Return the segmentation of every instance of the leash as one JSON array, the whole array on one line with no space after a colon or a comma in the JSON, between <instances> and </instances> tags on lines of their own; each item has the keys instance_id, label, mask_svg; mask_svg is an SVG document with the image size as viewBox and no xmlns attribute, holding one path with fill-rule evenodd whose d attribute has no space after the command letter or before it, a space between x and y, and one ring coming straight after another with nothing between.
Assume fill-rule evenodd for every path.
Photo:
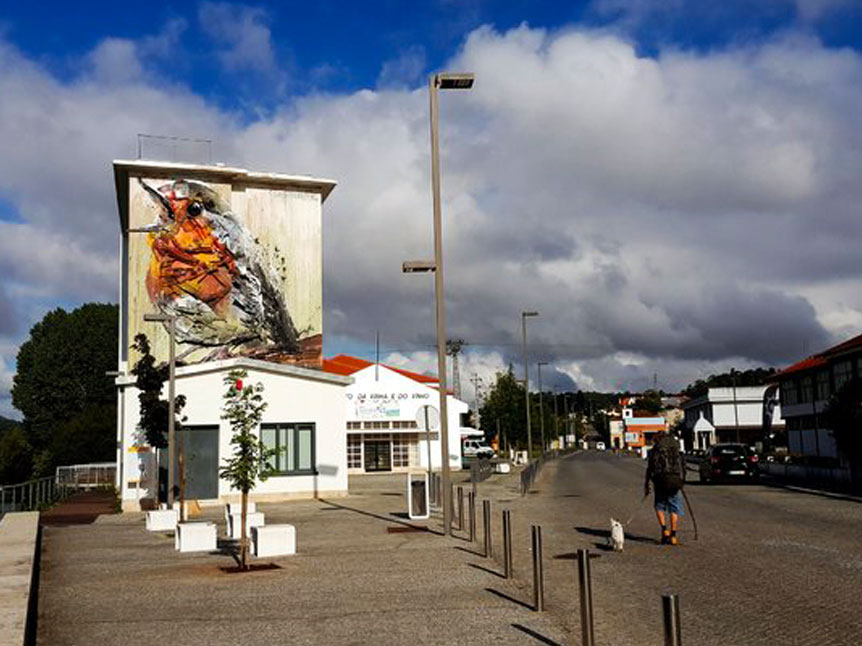
<instances>
[{"instance_id":1,"label":"leash","mask_svg":"<svg viewBox=\"0 0 862 646\"><path fill-rule=\"evenodd\" d=\"M682 492L684 499L692 518L692 522L694 530L694 540L697 541L698 539L698 528L695 514L694 513L693 508L685 491L684 486L680 491Z\"/></svg>"},{"instance_id":2,"label":"leash","mask_svg":"<svg viewBox=\"0 0 862 646\"><path fill-rule=\"evenodd\" d=\"M632 513L629 517L628 520L622 523L623 527L627 527L632 521L634 517L640 508L638 506ZM645 494L640 503L641 506L645 502L649 495L650 494Z\"/></svg>"}]
</instances>

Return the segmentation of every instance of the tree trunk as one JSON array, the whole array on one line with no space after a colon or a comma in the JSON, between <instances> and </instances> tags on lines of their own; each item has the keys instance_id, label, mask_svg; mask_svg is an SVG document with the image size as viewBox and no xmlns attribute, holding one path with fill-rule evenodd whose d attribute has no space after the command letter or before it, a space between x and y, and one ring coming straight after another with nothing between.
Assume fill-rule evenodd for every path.
<instances>
[{"instance_id":1,"label":"tree trunk","mask_svg":"<svg viewBox=\"0 0 862 646\"><path fill-rule=\"evenodd\" d=\"M245 571L248 570L248 548L247 525L247 511L248 493L247 489L242 491L241 508L241 527L240 550L240 562L241 570Z\"/></svg>"}]
</instances>

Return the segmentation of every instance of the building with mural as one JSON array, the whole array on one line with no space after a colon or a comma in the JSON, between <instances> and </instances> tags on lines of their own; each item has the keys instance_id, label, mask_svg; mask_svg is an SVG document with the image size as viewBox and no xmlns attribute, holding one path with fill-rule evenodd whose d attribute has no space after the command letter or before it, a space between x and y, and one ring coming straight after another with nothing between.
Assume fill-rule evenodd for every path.
<instances>
[{"instance_id":1,"label":"building with mural","mask_svg":"<svg viewBox=\"0 0 862 646\"><path fill-rule=\"evenodd\" d=\"M153 355L161 362L168 360L172 327L176 360L176 392L188 399L177 444L184 449L186 498L207 501L227 500L238 494L217 476L220 462L230 454L230 427L220 418L224 376L233 369L247 369L249 383L262 382L267 406L260 432L265 444L279 450L274 475L255 490L255 497L274 499L320 495L344 495L347 491L344 390L353 382L351 377L322 371L322 205L336 184L330 180L255 171L221 165L209 166L137 160L113 162L121 231L118 408L118 483L124 507L135 508L158 499L158 459L164 468L167 458L148 446L138 431L138 391L130 371L139 357L131 347L137 333L147 334ZM145 315L161 317L162 322L147 322Z\"/></svg>"},{"instance_id":2,"label":"building with mural","mask_svg":"<svg viewBox=\"0 0 862 646\"><path fill-rule=\"evenodd\" d=\"M437 378L344 355L339 355L323 361L325 372L353 377L354 382L344 389L346 423L344 427L344 436L347 448L347 467L349 473L404 472L414 469L428 469L429 459L433 470L441 467L441 450L439 432L435 427L435 415L439 419L439 395ZM461 423L469 412L469 404L447 394L449 463L451 469L462 468L461 437L462 432ZM432 431L423 432L425 407L430 407Z\"/></svg>"}]
</instances>

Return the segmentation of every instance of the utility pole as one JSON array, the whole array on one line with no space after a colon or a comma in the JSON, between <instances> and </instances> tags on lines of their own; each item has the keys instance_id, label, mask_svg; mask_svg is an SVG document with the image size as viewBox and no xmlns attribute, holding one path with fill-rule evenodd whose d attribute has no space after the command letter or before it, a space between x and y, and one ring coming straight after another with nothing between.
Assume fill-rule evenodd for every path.
<instances>
[{"instance_id":1,"label":"utility pole","mask_svg":"<svg viewBox=\"0 0 862 646\"><path fill-rule=\"evenodd\" d=\"M540 419L540 427L542 446L542 452L544 453L546 449L545 431L544 424L543 392L541 374L541 369L543 365L548 365L548 363L539 361L537 364L538 377L539 397Z\"/></svg>"}]
</instances>

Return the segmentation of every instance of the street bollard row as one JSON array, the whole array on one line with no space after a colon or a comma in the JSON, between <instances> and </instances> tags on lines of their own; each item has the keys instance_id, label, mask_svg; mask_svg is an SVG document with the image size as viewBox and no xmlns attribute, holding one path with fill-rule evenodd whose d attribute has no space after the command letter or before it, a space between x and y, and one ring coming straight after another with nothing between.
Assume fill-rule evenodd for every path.
<instances>
[{"instance_id":1,"label":"street bollard row","mask_svg":"<svg viewBox=\"0 0 862 646\"><path fill-rule=\"evenodd\" d=\"M484 558L492 558L492 547L491 524L491 504L489 500L483 500L483 525L484 547Z\"/></svg>"}]
</instances>

